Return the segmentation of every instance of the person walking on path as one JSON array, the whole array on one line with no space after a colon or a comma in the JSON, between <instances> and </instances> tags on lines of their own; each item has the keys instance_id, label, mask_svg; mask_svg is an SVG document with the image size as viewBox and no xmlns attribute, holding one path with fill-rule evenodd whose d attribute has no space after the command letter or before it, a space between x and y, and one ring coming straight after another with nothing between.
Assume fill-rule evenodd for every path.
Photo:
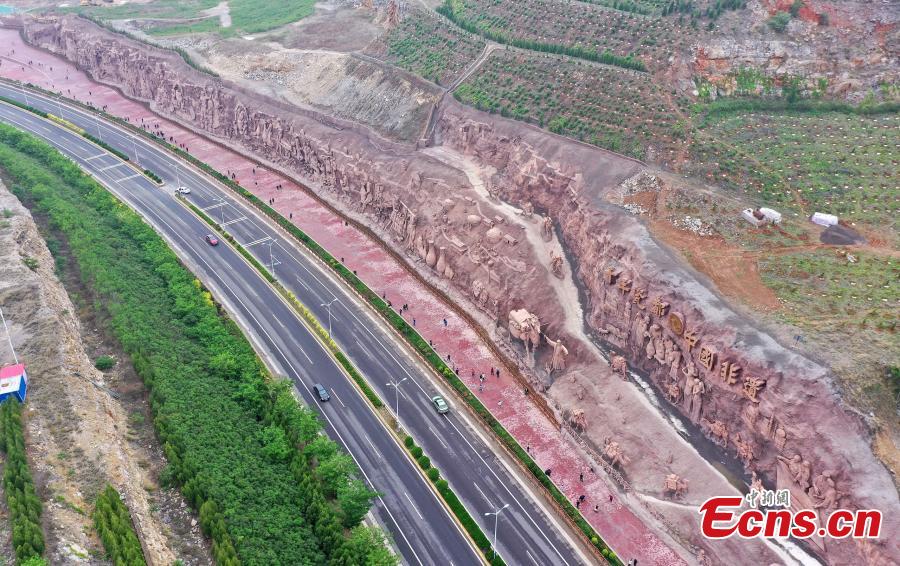
<instances>
[{"instance_id":1,"label":"person walking on path","mask_svg":"<svg viewBox=\"0 0 900 566\"><path fill-rule=\"evenodd\" d=\"M579 475L579 480L582 484L584 481L584 474L582 471Z\"/></svg>"}]
</instances>

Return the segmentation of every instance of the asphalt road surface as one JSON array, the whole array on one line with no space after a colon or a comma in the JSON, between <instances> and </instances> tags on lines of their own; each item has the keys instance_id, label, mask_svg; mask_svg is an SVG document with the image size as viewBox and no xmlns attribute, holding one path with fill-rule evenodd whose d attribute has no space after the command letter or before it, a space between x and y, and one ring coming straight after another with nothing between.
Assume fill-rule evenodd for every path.
<instances>
[{"instance_id":1,"label":"asphalt road surface","mask_svg":"<svg viewBox=\"0 0 900 566\"><path fill-rule=\"evenodd\" d=\"M355 388L279 295L228 245L208 246L203 237L212 230L174 199L176 181L192 190L186 198L220 223L264 265L272 267L277 278L327 327L330 313L333 337L383 400L393 405L397 391L388 382L400 382L399 417L404 427L416 439L488 536L493 537L494 517L484 515L508 504L499 515L497 551L508 564L546 565L579 564L589 560L563 532L557 517L551 517L474 429L458 414L465 410L456 399L444 393L409 352L344 285L245 202L150 141L105 122L78 108L63 106L64 118L96 135L99 127L103 141L132 156L137 149L141 165L159 174L167 184L160 188L130 167L73 132L20 109L0 103L0 119L35 134L57 147L145 217L225 305L278 372L291 378L307 403L318 408L326 424L326 432L348 450L373 488L383 494L372 507L376 519L391 535L406 564L475 564L481 559L416 469ZM29 93L29 104L59 115L57 100ZM310 389L313 382L325 385L332 394L332 401L320 404ZM448 414L438 415L429 399L441 393L452 408ZM0 82L0 95L25 102L22 91Z\"/></svg>"}]
</instances>

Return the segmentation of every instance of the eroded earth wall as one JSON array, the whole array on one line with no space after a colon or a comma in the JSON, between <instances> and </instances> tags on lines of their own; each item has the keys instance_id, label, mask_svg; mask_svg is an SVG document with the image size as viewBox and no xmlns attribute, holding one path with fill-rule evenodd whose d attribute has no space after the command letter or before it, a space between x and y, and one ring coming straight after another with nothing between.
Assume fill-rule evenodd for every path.
<instances>
[{"instance_id":1,"label":"eroded earth wall","mask_svg":"<svg viewBox=\"0 0 900 566\"><path fill-rule=\"evenodd\" d=\"M630 367L642 370L670 403L764 479L768 487L789 487L799 506L877 508L886 511L885 532L897 532L900 504L888 471L871 453L866 425L843 407L828 370L785 348L725 304L701 280L652 239L639 221L603 200L606 192L643 169L640 163L468 109L449 99L437 125L437 140L493 170L486 191L525 211L547 212L566 245L587 295L586 316L589 328L625 356ZM126 95L149 102L159 112L299 175L313 191L349 214L364 219L377 233L414 258L416 269L455 287L491 320L505 320L510 310L525 307L539 315L544 333L558 336L565 314L551 288L547 263L527 241L526 228L474 187L462 172L410 147L386 142L359 128L308 112L299 112L192 69L177 54L144 46L77 18L54 20L25 19L26 40L71 60L97 80L120 88ZM895 540L880 544L815 540L816 550L839 562L854 562L863 557L871 564L900 555ZM597 360L588 345L572 346L575 362Z\"/></svg>"},{"instance_id":2,"label":"eroded earth wall","mask_svg":"<svg viewBox=\"0 0 900 566\"><path fill-rule=\"evenodd\" d=\"M510 124L450 103L443 114L438 133L441 141L497 169L489 189L510 203L532 202L559 220L559 231L578 265L576 274L588 293L587 322L592 330L628 360L629 366L647 372L659 393L717 442L741 459L747 470L760 475L769 487L790 488L796 506L830 511L838 507L883 509L891 532L897 528L898 494L888 473L870 450L870 434L864 423L843 405L829 370L784 347L731 308L691 271L651 238L645 226L619 208L603 203L604 192L613 186L601 160L576 145L549 139L539 132L524 132ZM812 546L835 563L856 562L863 556L868 564L888 563L899 555L896 541L877 544L814 539Z\"/></svg>"}]
</instances>

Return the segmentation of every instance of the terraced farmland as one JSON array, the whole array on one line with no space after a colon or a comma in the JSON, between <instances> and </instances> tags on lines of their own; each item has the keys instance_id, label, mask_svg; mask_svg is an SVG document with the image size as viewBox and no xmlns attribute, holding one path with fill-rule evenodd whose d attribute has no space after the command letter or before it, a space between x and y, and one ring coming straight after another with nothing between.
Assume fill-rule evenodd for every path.
<instances>
[{"instance_id":1,"label":"terraced farmland","mask_svg":"<svg viewBox=\"0 0 900 566\"><path fill-rule=\"evenodd\" d=\"M375 44L366 49L368 53L446 87L461 75L467 64L475 60L484 49L485 43L480 37L467 33L438 15L418 9L412 9L401 21Z\"/></svg>"},{"instance_id":2,"label":"terraced farmland","mask_svg":"<svg viewBox=\"0 0 900 566\"><path fill-rule=\"evenodd\" d=\"M497 0L447 0L440 10L459 24L500 42L527 48L528 41L545 46L539 50L548 50L546 46L558 46L574 51L566 54L583 57L607 51L618 57L634 56L640 59L651 69L661 67L685 38L676 21L668 18L649 17L589 3L552 0L518 0L514 3Z\"/></svg>"},{"instance_id":3,"label":"terraced farmland","mask_svg":"<svg viewBox=\"0 0 900 566\"><path fill-rule=\"evenodd\" d=\"M697 162L693 172L774 203L789 203L798 205L806 212L817 210L833 213L855 222L891 225L900 207L900 117L896 113L871 116L833 112L818 114L794 112L738 112L715 118L696 138L693 152Z\"/></svg>"},{"instance_id":4,"label":"terraced farmland","mask_svg":"<svg viewBox=\"0 0 900 566\"><path fill-rule=\"evenodd\" d=\"M499 50L492 53L488 60L453 93L461 101L484 110L528 122L566 136L642 159L647 157L648 147L653 147L657 159L664 162L670 160L682 142L679 138L684 127L677 121L661 89L645 74L552 55L529 53L517 50Z\"/></svg>"}]
</instances>

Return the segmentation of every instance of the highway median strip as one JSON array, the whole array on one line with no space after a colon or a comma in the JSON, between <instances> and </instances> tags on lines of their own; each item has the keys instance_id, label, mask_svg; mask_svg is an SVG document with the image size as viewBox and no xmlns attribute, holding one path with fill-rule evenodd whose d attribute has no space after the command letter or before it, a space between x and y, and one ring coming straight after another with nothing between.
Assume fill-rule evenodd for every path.
<instances>
[{"instance_id":1,"label":"highway median strip","mask_svg":"<svg viewBox=\"0 0 900 566\"><path fill-rule=\"evenodd\" d=\"M340 365L353 380L375 409L380 409L386 406L317 319L299 299L276 280L269 271L224 229L198 207L184 199L180 199L183 204L209 225L238 251L287 301L302 317L314 331ZM441 479L438 469L432 466L430 460L416 444L411 436L405 435L403 446L418 465L465 530L490 564L497 566L505 564L499 556L493 553L489 540L450 487L446 480Z\"/></svg>"},{"instance_id":2,"label":"highway median strip","mask_svg":"<svg viewBox=\"0 0 900 566\"><path fill-rule=\"evenodd\" d=\"M83 137L124 161L139 171L152 181L158 185L162 185L162 179L154 172L148 169L143 169L131 163L130 158L127 154L110 145L88 133L87 131L68 120L59 116L38 109L34 107L0 95L0 101L1 101L28 111L64 127Z\"/></svg>"},{"instance_id":3,"label":"highway median strip","mask_svg":"<svg viewBox=\"0 0 900 566\"><path fill-rule=\"evenodd\" d=\"M615 566L623 564L603 539L516 440L490 412L417 331L390 307L355 274L306 233L254 194L233 180L187 152L121 118L103 114L105 118L159 145L192 164L252 204L302 244L333 271L385 319L390 325L436 373L448 382L482 421L491 429L502 444L532 475L547 491L566 516L603 558ZM41 115L41 111L15 101L0 97L10 103ZM99 112L95 108L73 101L69 102L91 112ZM201 212L203 218L215 224L209 217ZM50 94L42 89L34 87L35 91Z\"/></svg>"}]
</instances>

